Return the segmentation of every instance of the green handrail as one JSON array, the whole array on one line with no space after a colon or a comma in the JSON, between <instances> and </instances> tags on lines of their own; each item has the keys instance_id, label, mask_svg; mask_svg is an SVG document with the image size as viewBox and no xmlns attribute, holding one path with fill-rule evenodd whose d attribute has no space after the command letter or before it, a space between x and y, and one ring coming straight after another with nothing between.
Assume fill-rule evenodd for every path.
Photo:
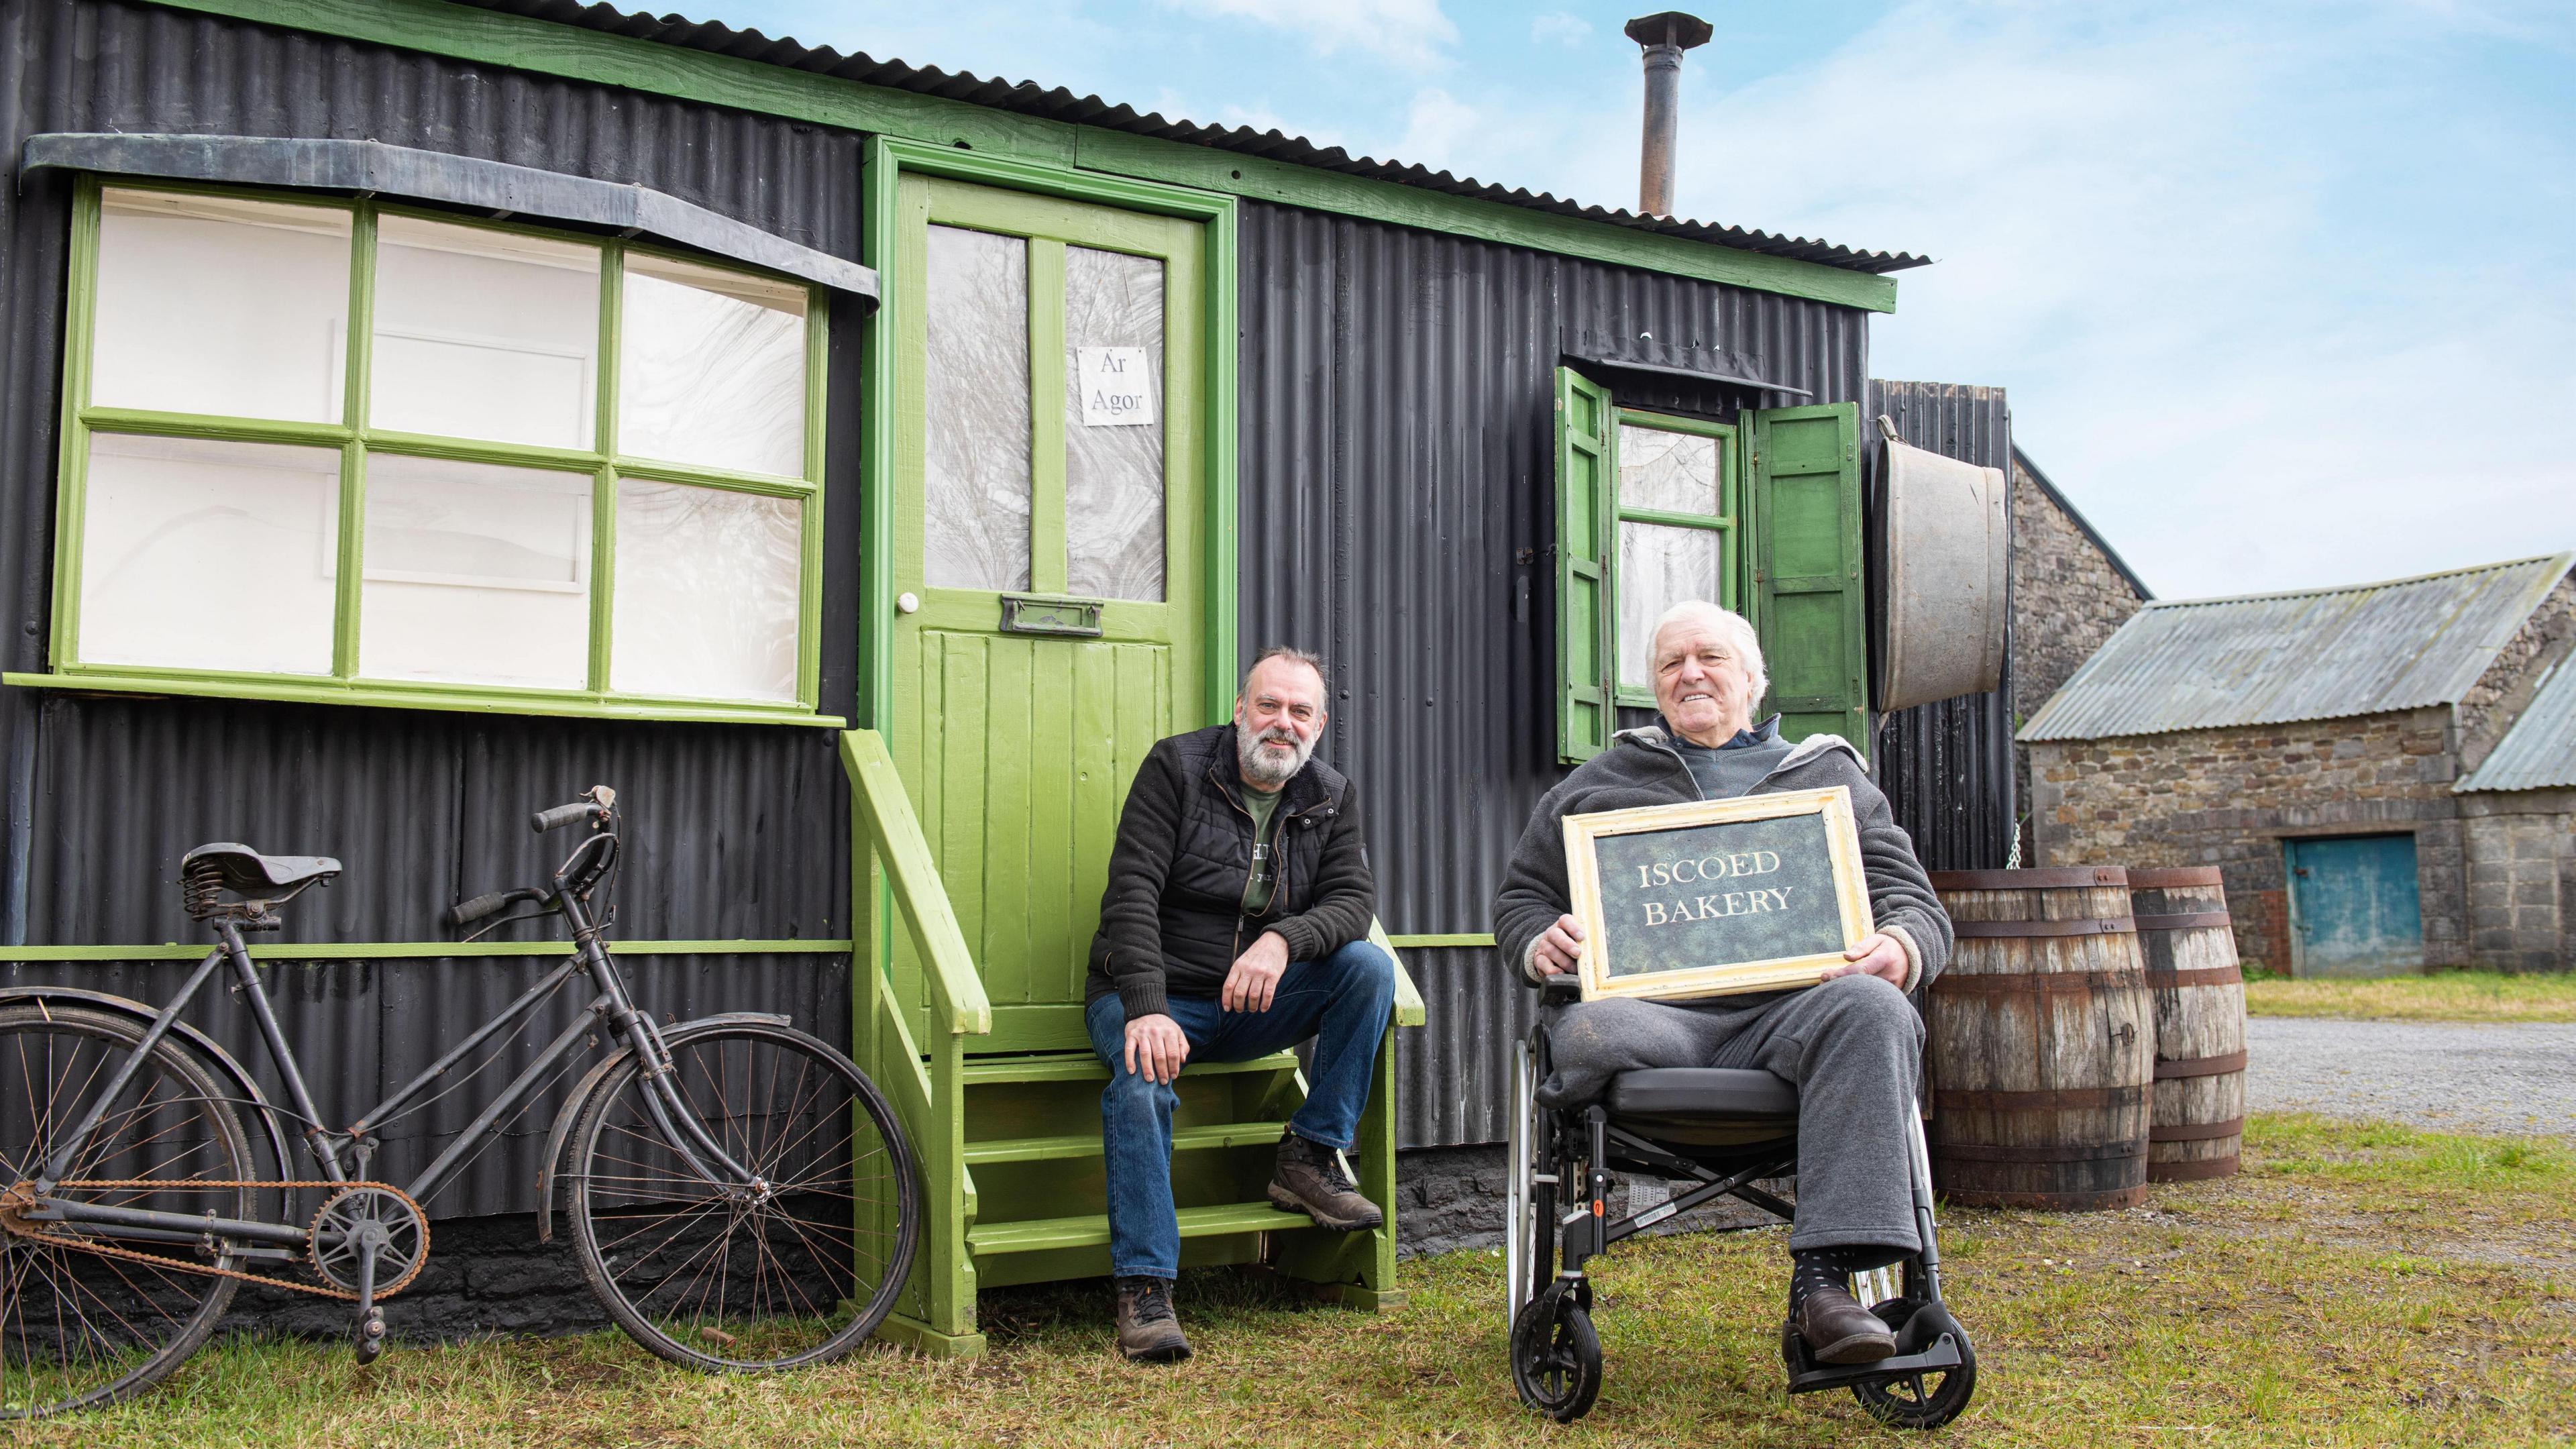
<instances>
[{"instance_id":1,"label":"green handrail","mask_svg":"<svg viewBox=\"0 0 2576 1449\"><path fill-rule=\"evenodd\" d=\"M922 957L933 1028L964 1036L991 1032L993 1010L935 866L934 857L880 734L863 728L841 733L841 755L853 787L853 805L877 844L893 897Z\"/></svg>"}]
</instances>

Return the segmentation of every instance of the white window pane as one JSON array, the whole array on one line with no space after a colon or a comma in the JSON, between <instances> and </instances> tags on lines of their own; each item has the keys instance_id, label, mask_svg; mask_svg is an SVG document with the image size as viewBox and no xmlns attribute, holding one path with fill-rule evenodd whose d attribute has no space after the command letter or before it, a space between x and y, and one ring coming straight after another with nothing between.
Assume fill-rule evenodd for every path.
<instances>
[{"instance_id":1,"label":"white window pane","mask_svg":"<svg viewBox=\"0 0 2576 1449\"><path fill-rule=\"evenodd\" d=\"M805 290L799 286L631 252L625 259L619 362L618 448L624 454L747 472L801 477L805 470Z\"/></svg>"},{"instance_id":2,"label":"white window pane","mask_svg":"<svg viewBox=\"0 0 2576 1449\"><path fill-rule=\"evenodd\" d=\"M577 689L587 685L593 481L589 475L378 454L368 457L359 672L366 677Z\"/></svg>"},{"instance_id":3,"label":"white window pane","mask_svg":"<svg viewBox=\"0 0 2576 1449\"><path fill-rule=\"evenodd\" d=\"M94 405L311 422L340 420L351 220L346 210L110 189L103 193L90 402Z\"/></svg>"},{"instance_id":4,"label":"white window pane","mask_svg":"<svg viewBox=\"0 0 2576 1449\"><path fill-rule=\"evenodd\" d=\"M1072 246L1066 248L1066 527L1069 592L1096 597L1160 602L1165 596L1164 434L1163 386L1164 264L1158 259ZM1087 392L1083 363L1087 351L1101 375L1087 384L1094 394L1112 383L1112 375L1133 369L1146 406L1124 416Z\"/></svg>"},{"instance_id":5,"label":"white window pane","mask_svg":"<svg viewBox=\"0 0 2576 1449\"><path fill-rule=\"evenodd\" d=\"M1013 591L1031 587L1032 480L1027 245L1021 238L933 225L929 231L925 280L927 341L926 404L925 580L932 587Z\"/></svg>"},{"instance_id":6,"label":"white window pane","mask_svg":"<svg viewBox=\"0 0 2576 1449\"><path fill-rule=\"evenodd\" d=\"M333 664L339 453L333 449L96 434L91 438L83 517L78 656L83 662L328 675Z\"/></svg>"},{"instance_id":7,"label":"white window pane","mask_svg":"<svg viewBox=\"0 0 2576 1449\"><path fill-rule=\"evenodd\" d=\"M1708 515L1718 513L1718 440L1713 437L1621 424L1618 440L1619 505L1625 508Z\"/></svg>"},{"instance_id":8,"label":"white window pane","mask_svg":"<svg viewBox=\"0 0 2576 1449\"><path fill-rule=\"evenodd\" d=\"M597 247L388 215L379 221L369 407L372 427L572 449L589 449L595 432L594 391L598 348L599 252Z\"/></svg>"},{"instance_id":9,"label":"white window pane","mask_svg":"<svg viewBox=\"0 0 2576 1449\"><path fill-rule=\"evenodd\" d=\"M1719 531L1624 522L1619 527L1619 569L1616 580L1618 616L1619 681L1622 686L1652 689L1654 681L1651 652L1654 623L1673 604L1687 600L1719 601L1720 535Z\"/></svg>"},{"instance_id":10,"label":"white window pane","mask_svg":"<svg viewBox=\"0 0 2576 1449\"><path fill-rule=\"evenodd\" d=\"M790 701L796 699L802 508L798 501L693 486L622 479L617 498L611 686L621 692L706 698Z\"/></svg>"}]
</instances>

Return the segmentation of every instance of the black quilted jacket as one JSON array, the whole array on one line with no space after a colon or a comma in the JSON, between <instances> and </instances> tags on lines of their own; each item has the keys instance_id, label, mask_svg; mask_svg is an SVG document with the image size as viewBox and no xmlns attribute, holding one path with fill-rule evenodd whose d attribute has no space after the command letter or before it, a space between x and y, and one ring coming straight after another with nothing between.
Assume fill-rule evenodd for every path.
<instances>
[{"instance_id":1,"label":"black quilted jacket","mask_svg":"<svg viewBox=\"0 0 2576 1449\"><path fill-rule=\"evenodd\" d=\"M1127 797L1110 861L1099 928L1092 942L1085 1004L1115 992L1130 1019L1165 1012L1166 995L1215 997L1236 957L1267 930L1281 934L1292 960L1317 960L1366 935L1375 913L1373 880L1364 850L1355 790L1347 779L1322 761L1311 761L1285 785L1275 828L1281 852L1279 880L1268 909L1254 916L1240 910L1252 867L1253 823L1243 801L1233 727L1229 724L1163 739L1150 750Z\"/></svg>"}]
</instances>

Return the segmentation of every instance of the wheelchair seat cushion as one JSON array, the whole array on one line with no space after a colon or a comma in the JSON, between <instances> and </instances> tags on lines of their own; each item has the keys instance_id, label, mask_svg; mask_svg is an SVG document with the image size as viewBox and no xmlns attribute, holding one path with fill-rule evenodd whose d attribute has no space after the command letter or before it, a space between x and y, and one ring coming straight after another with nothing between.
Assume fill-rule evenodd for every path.
<instances>
[{"instance_id":1,"label":"wheelchair seat cushion","mask_svg":"<svg viewBox=\"0 0 2576 1449\"><path fill-rule=\"evenodd\" d=\"M1798 1110L1797 1088L1763 1069L1659 1068L1622 1072L1612 1079L1603 1102L1610 1119L1638 1135L1653 1140L1698 1145L1734 1145L1794 1137Z\"/></svg>"}]
</instances>

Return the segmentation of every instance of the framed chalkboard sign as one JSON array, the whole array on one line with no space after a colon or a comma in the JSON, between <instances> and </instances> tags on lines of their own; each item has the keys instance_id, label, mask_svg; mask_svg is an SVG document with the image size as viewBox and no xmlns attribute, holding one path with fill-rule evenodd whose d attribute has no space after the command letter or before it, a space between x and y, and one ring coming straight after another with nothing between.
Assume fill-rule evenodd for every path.
<instances>
[{"instance_id":1,"label":"framed chalkboard sign","mask_svg":"<svg viewBox=\"0 0 2576 1449\"><path fill-rule=\"evenodd\" d=\"M1584 997L1684 998L1808 986L1874 928L1848 789L1839 787L1568 816L1563 819L1573 910L1587 933L1580 971Z\"/></svg>"}]
</instances>

